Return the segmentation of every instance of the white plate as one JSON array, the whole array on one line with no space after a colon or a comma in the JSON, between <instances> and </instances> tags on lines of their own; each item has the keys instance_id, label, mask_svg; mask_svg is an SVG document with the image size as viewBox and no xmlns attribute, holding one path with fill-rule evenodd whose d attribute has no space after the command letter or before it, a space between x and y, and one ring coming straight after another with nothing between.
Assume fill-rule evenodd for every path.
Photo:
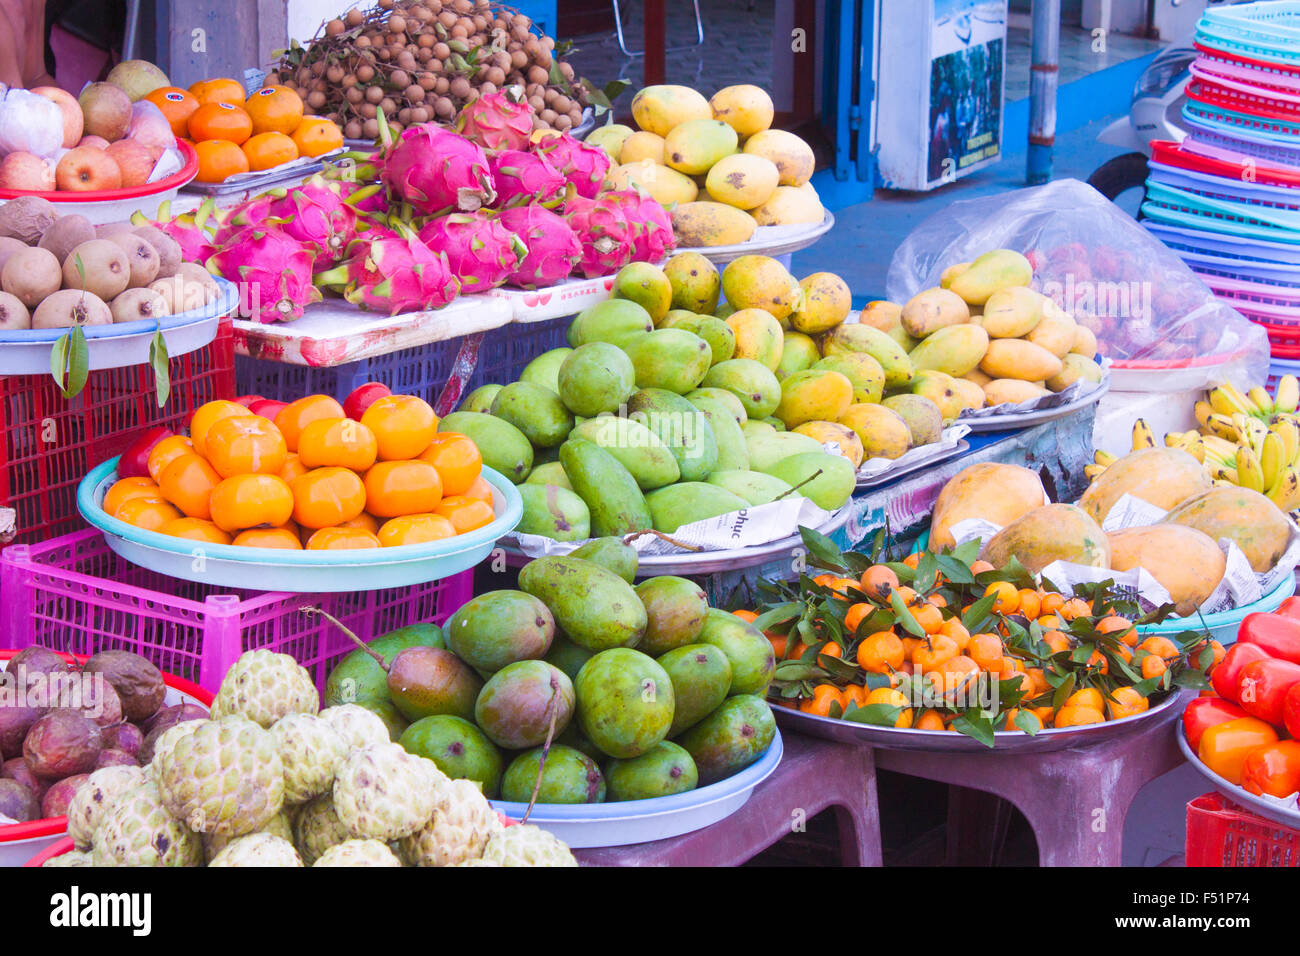
<instances>
[{"instance_id":1,"label":"white plate","mask_svg":"<svg viewBox=\"0 0 1300 956\"><path fill-rule=\"evenodd\" d=\"M1061 418L1090 405L1098 403L1108 390L1108 384L1104 379L1100 387L1086 392L1076 400L1060 405L1018 412L1000 413L978 418L959 418L957 422L970 426L972 433L981 433L1024 428Z\"/></svg>"},{"instance_id":2,"label":"white plate","mask_svg":"<svg viewBox=\"0 0 1300 956\"><path fill-rule=\"evenodd\" d=\"M695 252L703 255L715 264L723 264L744 255L760 255L778 257L802 250L812 245L833 228L835 221L834 215L827 209L822 223L781 226L758 226L750 239L743 243L725 246L679 247L672 253Z\"/></svg>"}]
</instances>

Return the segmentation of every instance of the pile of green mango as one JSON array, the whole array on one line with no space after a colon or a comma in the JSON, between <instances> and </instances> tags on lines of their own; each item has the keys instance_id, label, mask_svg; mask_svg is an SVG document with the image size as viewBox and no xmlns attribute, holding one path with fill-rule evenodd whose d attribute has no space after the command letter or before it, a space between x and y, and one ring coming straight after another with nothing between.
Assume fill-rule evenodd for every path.
<instances>
[{"instance_id":1,"label":"pile of green mango","mask_svg":"<svg viewBox=\"0 0 1300 956\"><path fill-rule=\"evenodd\" d=\"M527 803L537 785L540 803L589 803L643 799L685 792L730 777L763 756L775 736L775 723L765 697L776 667L771 643L750 622L709 606L705 593L687 578L653 577L636 586L637 553L616 538L595 538L568 556L535 559L520 570L519 588L479 594L452 614L441 628L431 623L407 627L372 641L367 647L386 659L388 670L361 648L344 657L329 675L323 704L356 703L382 716L393 738L409 751L431 759L450 777L477 780L488 797ZM538 781L547 735L553 740Z\"/></svg>"},{"instance_id":2,"label":"pile of green mango","mask_svg":"<svg viewBox=\"0 0 1300 956\"><path fill-rule=\"evenodd\" d=\"M775 260L756 256L734 261L722 273L703 255L683 252L659 268L646 263L632 263L616 275L613 297L578 313L567 330L569 345L535 357L515 383L483 385L468 396L460 409L441 420L439 430L465 433L477 443L487 464L519 484L525 510L517 531L570 542L652 529L669 534L681 526L797 494L830 511L845 505L854 490L856 461L826 450L825 441L847 442L842 434L825 435L796 427L819 418L853 391L848 379L834 368L808 369L781 380L782 327L772 313L745 303L762 300L770 310L779 301L785 320L824 321L848 309L848 291L839 278L824 272L799 283ZM724 289L731 307L717 305Z\"/></svg>"}]
</instances>

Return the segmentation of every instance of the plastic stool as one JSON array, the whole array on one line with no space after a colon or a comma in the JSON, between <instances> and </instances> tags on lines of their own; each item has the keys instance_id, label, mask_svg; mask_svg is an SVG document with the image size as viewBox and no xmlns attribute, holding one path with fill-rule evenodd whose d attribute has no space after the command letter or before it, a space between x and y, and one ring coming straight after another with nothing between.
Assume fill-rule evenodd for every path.
<instances>
[{"instance_id":1,"label":"plastic stool","mask_svg":"<svg viewBox=\"0 0 1300 956\"><path fill-rule=\"evenodd\" d=\"M627 846L576 850L575 855L583 866L735 866L749 860L825 809L833 808L837 815L843 866L881 866L881 846L874 762L871 749L790 734L784 735L784 756L776 772L757 788L747 803L731 816L702 830L664 840Z\"/></svg>"}]
</instances>

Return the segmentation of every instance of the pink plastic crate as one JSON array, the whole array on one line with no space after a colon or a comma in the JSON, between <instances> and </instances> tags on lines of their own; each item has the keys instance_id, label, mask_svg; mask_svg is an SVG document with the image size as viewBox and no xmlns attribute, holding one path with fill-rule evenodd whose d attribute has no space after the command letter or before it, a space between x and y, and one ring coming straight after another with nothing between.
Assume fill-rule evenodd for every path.
<instances>
[{"instance_id":1,"label":"pink plastic crate","mask_svg":"<svg viewBox=\"0 0 1300 956\"><path fill-rule=\"evenodd\" d=\"M111 552L99 531L87 529L40 544L13 545L0 552L0 647L9 648L37 644L60 651L89 655L108 648L127 649L145 656L163 671L182 677L213 691L241 652L262 648L289 654L308 669L322 692L331 666L356 646L327 621L299 610L308 604L334 615L365 642L410 623L441 623L472 596L473 569L436 582L377 591L322 594L239 591L177 580L136 566Z\"/></svg>"}]
</instances>

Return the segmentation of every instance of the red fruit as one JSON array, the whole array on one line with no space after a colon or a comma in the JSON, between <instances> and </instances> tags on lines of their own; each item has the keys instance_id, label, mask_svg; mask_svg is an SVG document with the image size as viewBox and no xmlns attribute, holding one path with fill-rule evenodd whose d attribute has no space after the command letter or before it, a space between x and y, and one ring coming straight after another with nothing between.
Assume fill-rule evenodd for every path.
<instances>
[{"instance_id":1,"label":"red fruit","mask_svg":"<svg viewBox=\"0 0 1300 956\"><path fill-rule=\"evenodd\" d=\"M1268 653L1258 646L1252 644L1238 643L1230 647L1224 659L1215 666L1211 675L1211 684L1220 697L1235 703L1240 703L1238 696L1238 681L1245 666L1254 661L1269 659Z\"/></svg>"},{"instance_id":2,"label":"red fruit","mask_svg":"<svg viewBox=\"0 0 1300 956\"><path fill-rule=\"evenodd\" d=\"M143 431L127 448L122 454L118 464L118 478L137 477L149 477L147 466L148 455L156 444L174 433L164 426L154 426Z\"/></svg>"},{"instance_id":3,"label":"red fruit","mask_svg":"<svg viewBox=\"0 0 1300 956\"><path fill-rule=\"evenodd\" d=\"M287 407L287 403L263 398L261 398L248 405L249 411L253 414L267 419L273 421L281 409Z\"/></svg>"},{"instance_id":4,"label":"red fruit","mask_svg":"<svg viewBox=\"0 0 1300 956\"><path fill-rule=\"evenodd\" d=\"M264 396L251 394L237 397L234 402L243 406L251 410L252 404L258 401L262 401L266 400Z\"/></svg>"},{"instance_id":5,"label":"red fruit","mask_svg":"<svg viewBox=\"0 0 1300 956\"><path fill-rule=\"evenodd\" d=\"M1284 699L1290 689L1300 683L1300 665L1277 659L1268 659L1251 662L1242 669L1238 682L1238 700L1246 713L1279 727L1284 724Z\"/></svg>"},{"instance_id":6,"label":"red fruit","mask_svg":"<svg viewBox=\"0 0 1300 956\"><path fill-rule=\"evenodd\" d=\"M1235 704L1217 697L1204 697L1191 700L1184 711L1182 719L1185 736L1190 746L1194 751L1198 749L1202 735L1210 726L1249 716L1244 710Z\"/></svg>"},{"instance_id":7,"label":"red fruit","mask_svg":"<svg viewBox=\"0 0 1300 956\"><path fill-rule=\"evenodd\" d=\"M349 394L343 403L344 414L349 418L359 422L364 413L377 399L391 395L391 391L384 383L374 382L368 382L358 387Z\"/></svg>"}]
</instances>

